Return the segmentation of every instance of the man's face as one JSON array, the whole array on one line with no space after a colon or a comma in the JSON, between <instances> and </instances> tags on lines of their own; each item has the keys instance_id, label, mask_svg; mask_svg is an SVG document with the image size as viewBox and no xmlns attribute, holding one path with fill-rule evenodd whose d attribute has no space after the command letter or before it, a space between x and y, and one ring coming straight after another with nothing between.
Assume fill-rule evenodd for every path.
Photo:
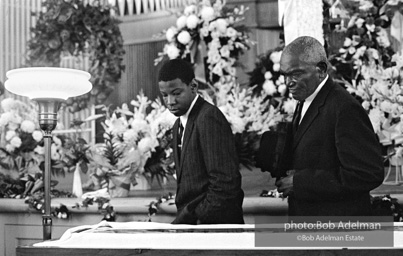
<instances>
[{"instance_id":1,"label":"man's face","mask_svg":"<svg viewBox=\"0 0 403 256\"><path fill-rule=\"evenodd\" d=\"M320 70L318 66L313 64L307 63L300 59L297 54L282 54L280 62L280 71L284 76L286 86L288 87L294 99L299 100L299 101L304 100L312 94L316 89L322 80L319 78Z\"/></svg>"},{"instance_id":2,"label":"man's face","mask_svg":"<svg viewBox=\"0 0 403 256\"><path fill-rule=\"evenodd\" d=\"M188 110L193 100L196 95L197 88L193 84L188 85L183 82L178 78L170 81L160 81L159 84L160 93L161 93L164 101L170 112L177 116L181 116L185 114Z\"/></svg>"}]
</instances>

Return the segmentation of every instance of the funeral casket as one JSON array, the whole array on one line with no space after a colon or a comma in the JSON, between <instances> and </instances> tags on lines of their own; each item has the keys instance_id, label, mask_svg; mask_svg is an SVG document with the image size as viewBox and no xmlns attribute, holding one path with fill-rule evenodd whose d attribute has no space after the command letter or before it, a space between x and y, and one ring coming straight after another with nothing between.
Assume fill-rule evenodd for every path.
<instances>
[{"instance_id":1,"label":"funeral casket","mask_svg":"<svg viewBox=\"0 0 403 256\"><path fill-rule=\"evenodd\" d=\"M22 256L53 255L63 256L68 255L133 255L137 254L152 255L265 255L322 255L327 252L331 255L403 255L403 224L395 222L388 226L377 230L351 230L351 232L333 232L325 234L314 233L313 236L317 243L312 243L308 237L313 233L285 233L281 224L270 224L270 228L263 228L257 224L233 225L174 225L165 223L143 222L109 222L103 221L95 225L84 225L68 229L60 239L46 241L27 246L17 247L17 255ZM350 237L351 241L342 243L331 241L332 237L346 237ZM373 239L379 240L379 243Z\"/></svg>"}]
</instances>

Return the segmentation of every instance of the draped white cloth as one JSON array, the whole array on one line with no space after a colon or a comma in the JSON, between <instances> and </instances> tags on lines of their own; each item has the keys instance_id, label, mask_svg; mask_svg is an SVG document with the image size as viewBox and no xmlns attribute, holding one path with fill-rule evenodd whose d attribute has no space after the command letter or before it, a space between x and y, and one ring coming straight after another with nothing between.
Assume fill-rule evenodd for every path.
<instances>
[{"instance_id":1,"label":"draped white cloth","mask_svg":"<svg viewBox=\"0 0 403 256\"><path fill-rule=\"evenodd\" d=\"M323 5L322 0L278 0L279 12L279 23L284 26L284 30L285 44L288 44L298 37L303 36L310 36L315 38L324 45L323 28L322 29L323 20Z\"/></svg>"},{"instance_id":2,"label":"draped white cloth","mask_svg":"<svg viewBox=\"0 0 403 256\"><path fill-rule=\"evenodd\" d=\"M298 247L289 243L295 240L295 232L286 233L282 232L284 228L284 224L264 224L265 228L271 227L281 230L266 233L264 243L267 241L267 247L262 247L256 246L256 232L254 224L234 225L230 224L212 225L176 225L165 223L143 222L109 222L103 221L95 225L84 225L68 229L58 240L40 242L33 245L35 247L83 248L124 249L134 249L138 248L157 249L193 249L216 250L225 249L240 250L247 249L252 250L281 248L284 249L306 249L306 247ZM375 233L376 239L380 236L389 232L393 232L393 248L403 248L403 223L399 222L392 223L393 230L359 231L357 234L365 236L365 239L369 238L370 234L374 232L382 232L380 233ZM317 249L332 248L334 247L317 247ZM281 242L282 247L274 247ZM308 234L302 230L302 234ZM338 232L330 232L335 235Z\"/></svg>"}]
</instances>

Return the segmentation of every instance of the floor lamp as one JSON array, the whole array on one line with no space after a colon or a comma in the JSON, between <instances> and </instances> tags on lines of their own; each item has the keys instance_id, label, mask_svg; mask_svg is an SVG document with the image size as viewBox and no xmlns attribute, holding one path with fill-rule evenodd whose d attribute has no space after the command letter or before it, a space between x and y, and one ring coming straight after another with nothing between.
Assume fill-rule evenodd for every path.
<instances>
[{"instance_id":1,"label":"floor lamp","mask_svg":"<svg viewBox=\"0 0 403 256\"><path fill-rule=\"evenodd\" d=\"M51 174L51 148L52 132L55 128L57 124L57 113L62 103L70 97L78 96L89 92L93 88L89 80L91 76L88 72L72 69L49 67L33 67L31 68L24 68L11 70L6 73L7 79L5 83L5 88L12 93L19 95L28 97L38 103L39 108L38 113L39 123L40 127L44 133L45 155L44 189L45 211L42 217L43 231L43 236L44 240L50 240L52 227L50 188Z\"/></svg>"}]
</instances>

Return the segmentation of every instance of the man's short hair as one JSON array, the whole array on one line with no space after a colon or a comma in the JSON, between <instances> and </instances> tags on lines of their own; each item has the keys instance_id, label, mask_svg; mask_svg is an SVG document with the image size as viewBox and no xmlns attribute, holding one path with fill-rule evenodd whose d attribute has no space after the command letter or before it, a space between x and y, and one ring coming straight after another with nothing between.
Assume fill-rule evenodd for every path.
<instances>
[{"instance_id":1,"label":"man's short hair","mask_svg":"<svg viewBox=\"0 0 403 256\"><path fill-rule=\"evenodd\" d=\"M327 58L325 49L321 43L316 39L312 37L308 36L302 36L297 38L284 48L283 53L284 54L299 56L300 60L301 60L307 63L316 64L320 62L324 62L327 63Z\"/></svg>"},{"instance_id":2,"label":"man's short hair","mask_svg":"<svg viewBox=\"0 0 403 256\"><path fill-rule=\"evenodd\" d=\"M192 65L188 62L184 60L180 59L174 59L164 62L164 63L159 73L158 81L163 81L165 82L174 80L178 78L183 82L188 85L189 85L191 81L195 78L195 76Z\"/></svg>"}]
</instances>

